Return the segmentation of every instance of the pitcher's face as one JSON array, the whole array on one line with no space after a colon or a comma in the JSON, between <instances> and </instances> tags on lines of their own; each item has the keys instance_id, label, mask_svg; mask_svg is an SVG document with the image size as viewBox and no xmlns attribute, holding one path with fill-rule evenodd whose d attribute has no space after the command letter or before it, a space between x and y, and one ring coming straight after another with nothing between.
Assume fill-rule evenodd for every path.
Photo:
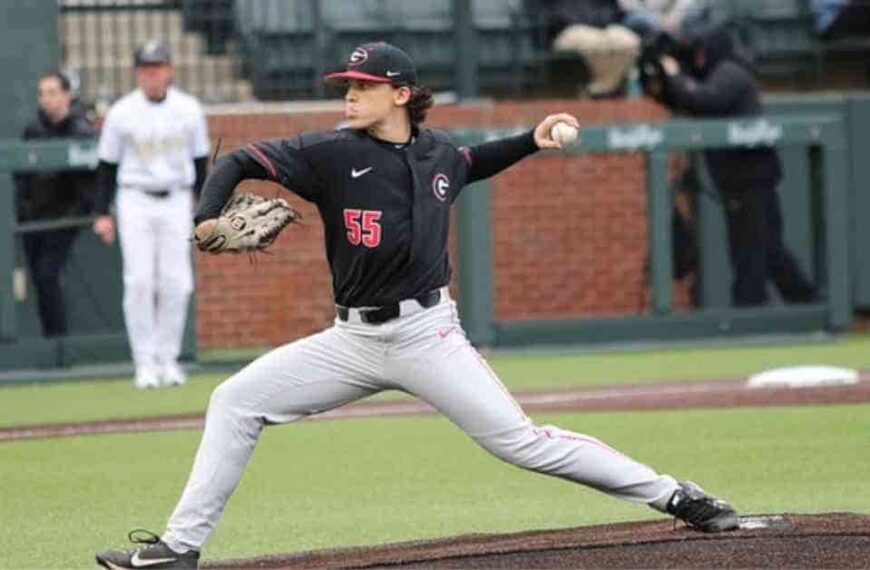
<instances>
[{"instance_id":1,"label":"pitcher's face","mask_svg":"<svg viewBox=\"0 0 870 570\"><path fill-rule=\"evenodd\" d=\"M396 87L388 83L382 83L354 79L347 81L347 91L345 95L345 117L350 127L356 129L365 129L384 121L393 113L407 104L410 97L410 89L404 86Z\"/></svg>"}]
</instances>

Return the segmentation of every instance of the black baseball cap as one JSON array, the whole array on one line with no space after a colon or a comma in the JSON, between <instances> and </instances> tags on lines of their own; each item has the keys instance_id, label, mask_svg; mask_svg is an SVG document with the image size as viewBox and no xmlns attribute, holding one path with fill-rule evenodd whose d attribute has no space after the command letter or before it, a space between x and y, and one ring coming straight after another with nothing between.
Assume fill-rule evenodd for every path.
<instances>
[{"instance_id":1,"label":"black baseball cap","mask_svg":"<svg viewBox=\"0 0 870 570\"><path fill-rule=\"evenodd\" d=\"M339 82L354 79L382 83L415 85L418 80L414 63L409 54L397 47L385 42L365 43L354 49L349 57L344 71L327 74L323 79L328 82Z\"/></svg>"},{"instance_id":2,"label":"black baseball cap","mask_svg":"<svg viewBox=\"0 0 870 570\"><path fill-rule=\"evenodd\" d=\"M134 55L134 64L136 67L146 65L169 64L171 59L171 55L169 47L165 42L157 40L151 40L146 43L137 49Z\"/></svg>"}]
</instances>

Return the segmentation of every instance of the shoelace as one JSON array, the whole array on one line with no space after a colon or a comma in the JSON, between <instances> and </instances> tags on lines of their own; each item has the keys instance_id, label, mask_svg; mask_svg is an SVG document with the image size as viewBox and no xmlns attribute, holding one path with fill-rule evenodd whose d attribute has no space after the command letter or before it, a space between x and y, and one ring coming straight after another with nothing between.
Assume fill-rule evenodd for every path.
<instances>
[{"instance_id":1,"label":"shoelace","mask_svg":"<svg viewBox=\"0 0 870 570\"><path fill-rule=\"evenodd\" d=\"M141 544L156 544L161 542L160 537L154 533L145 529L134 529L128 533L128 538L130 542Z\"/></svg>"},{"instance_id":2,"label":"shoelace","mask_svg":"<svg viewBox=\"0 0 870 570\"><path fill-rule=\"evenodd\" d=\"M128 533L128 540L134 544L155 545L160 543L161 541L160 537L154 533L145 529L134 529ZM128 554L132 554L143 549L139 548L124 551Z\"/></svg>"}]
</instances>

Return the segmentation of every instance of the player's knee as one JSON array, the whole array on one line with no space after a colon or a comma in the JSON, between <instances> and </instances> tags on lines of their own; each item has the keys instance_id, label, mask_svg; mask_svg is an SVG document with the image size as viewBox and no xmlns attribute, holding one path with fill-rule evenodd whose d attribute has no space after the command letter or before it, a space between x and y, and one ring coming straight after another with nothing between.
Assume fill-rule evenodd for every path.
<instances>
[{"instance_id":1,"label":"player's knee","mask_svg":"<svg viewBox=\"0 0 870 570\"><path fill-rule=\"evenodd\" d=\"M225 415L232 413L235 405L238 401L233 384L229 379L215 388L212 392L209 403L208 413L215 413Z\"/></svg>"},{"instance_id":2,"label":"player's knee","mask_svg":"<svg viewBox=\"0 0 870 570\"><path fill-rule=\"evenodd\" d=\"M181 296L192 294L193 289L193 281L190 276L178 274L162 279L158 285L159 292L164 295Z\"/></svg>"},{"instance_id":3,"label":"player's knee","mask_svg":"<svg viewBox=\"0 0 870 570\"><path fill-rule=\"evenodd\" d=\"M123 279L125 295L132 298L137 298L150 296L153 297L155 288L151 275L144 273L133 273L131 274L125 274Z\"/></svg>"},{"instance_id":4,"label":"player's knee","mask_svg":"<svg viewBox=\"0 0 870 570\"><path fill-rule=\"evenodd\" d=\"M229 416L242 417L256 416L260 414L259 408L262 399L257 392L253 390L249 382L250 378L245 375L244 371L240 371L223 382L212 391L209 403L209 414L213 409L218 413Z\"/></svg>"},{"instance_id":5,"label":"player's knee","mask_svg":"<svg viewBox=\"0 0 870 570\"><path fill-rule=\"evenodd\" d=\"M255 442L262 430L264 423L263 417L250 405L250 398L251 394L246 391L244 386L237 382L233 382L234 377L224 382L212 391L206 416L206 425L219 425L232 431L237 437L249 442Z\"/></svg>"},{"instance_id":6,"label":"player's knee","mask_svg":"<svg viewBox=\"0 0 870 570\"><path fill-rule=\"evenodd\" d=\"M483 439L479 441L482 447L498 458L508 463L525 469L538 470L543 467L543 456L540 444L531 426L508 433Z\"/></svg>"}]
</instances>

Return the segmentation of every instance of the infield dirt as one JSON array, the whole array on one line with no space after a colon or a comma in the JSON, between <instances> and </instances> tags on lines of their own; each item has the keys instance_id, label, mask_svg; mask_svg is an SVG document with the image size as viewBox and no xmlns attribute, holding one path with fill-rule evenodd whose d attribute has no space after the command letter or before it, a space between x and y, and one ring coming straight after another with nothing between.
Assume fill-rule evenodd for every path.
<instances>
[{"instance_id":1,"label":"infield dirt","mask_svg":"<svg viewBox=\"0 0 870 570\"><path fill-rule=\"evenodd\" d=\"M853 404L870 402L870 374L863 372L860 381L854 384L795 388L750 388L743 379L728 379L692 382L685 381L631 386L621 386L567 390L514 392L514 396L526 412L620 411L667 409L717 408L835 404ZM202 429L203 413L137 418L109 419L87 422L23 425L0 428L0 443L37 439L118 433L132 433L186 429ZM419 400L376 401L364 401L313 416L306 421L322 421L374 417L412 416L437 413L434 409Z\"/></svg>"},{"instance_id":2,"label":"infield dirt","mask_svg":"<svg viewBox=\"0 0 870 570\"><path fill-rule=\"evenodd\" d=\"M870 516L842 514L814 515L772 515L745 517L741 521L744 526L770 525L765 528L748 528L722 534L705 534L665 521L615 524L549 531L540 531L498 535L470 535L440 540L408 542L367 547L316 551L209 563L204 567L219 569L282 568L306 569L317 568L500 568L508 569L627 568L867 568L870 551Z\"/></svg>"}]
</instances>

